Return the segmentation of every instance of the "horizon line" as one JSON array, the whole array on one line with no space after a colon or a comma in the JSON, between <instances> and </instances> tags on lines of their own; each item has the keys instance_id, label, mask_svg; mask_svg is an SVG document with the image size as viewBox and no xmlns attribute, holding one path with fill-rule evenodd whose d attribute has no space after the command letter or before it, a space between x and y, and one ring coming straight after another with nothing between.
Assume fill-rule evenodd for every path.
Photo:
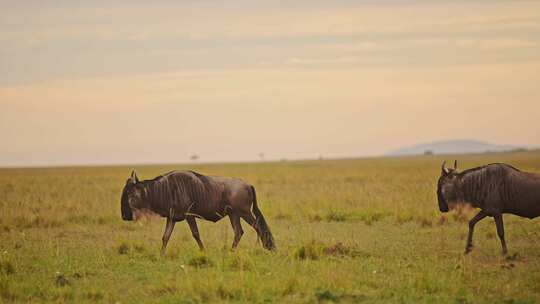
<instances>
[{"instance_id":1,"label":"horizon line","mask_svg":"<svg viewBox=\"0 0 540 304\"><path fill-rule=\"evenodd\" d=\"M0 165L0 170L27 169L83 168L110 167L146 167L157 166L180 165L200 166L213 165L255 164L274 163L299 162L326 161L356 160L386 158L397 158L431 157L432 158L448 156L465 155L479 155L486 154L490 155L495 154L519 153L536 152L540 151L540 147L533 147L533 148L521 150L495 151L456 153L443 153L439 154L435 153L430 155L420 154L391 155L385 154L375 155L355 156L307 158L294 158L270 159L255 161L257 160L219 161L195 162L174 162L120 163L78 163L50 165L42 165L4 166Z\"/></svg>"}]
</instances>

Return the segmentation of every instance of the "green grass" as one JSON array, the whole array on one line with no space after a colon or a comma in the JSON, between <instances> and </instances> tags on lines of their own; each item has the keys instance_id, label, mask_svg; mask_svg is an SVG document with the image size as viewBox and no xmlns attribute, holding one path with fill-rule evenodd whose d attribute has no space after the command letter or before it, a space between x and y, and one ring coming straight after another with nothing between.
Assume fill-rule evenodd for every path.
<instances>
[{"instance_id":1,"label":"green grass","mask_svg":"<svg viewBox=\"0 0 540 304\"><path fill-rule=\"evenodd\" d=\"M207 250L200 252L185 222L177 224L164 258L159 255L164 219L123 222L120 217L120 193L132 167L103 167L0 169L0 302L21 302L188 303L214 302L287 303L371 303L375 302L436 303L534 303L540 301L540 220L530 220L505 215L506 234L511 256L502 258L493 220L487 219L479 223L475 232L475 250L468 256L463 255L468 216L451 214L442 215L438 212L435 189L443 157L438 156L360 159L244 164L141 166L137 168L140 178L152 178L171 169L193 169L205 174L240 177L256 186L260 206L273 232L278 248L274 253L262 249L253 230L243 222L245 233L236 252L229 250L234 235L227 219L214 223L199 221L199 229ZM540 172L540 152L458 156L462 169L492 162L507 162L524 170Z\"/></svg>"}]
</instances>

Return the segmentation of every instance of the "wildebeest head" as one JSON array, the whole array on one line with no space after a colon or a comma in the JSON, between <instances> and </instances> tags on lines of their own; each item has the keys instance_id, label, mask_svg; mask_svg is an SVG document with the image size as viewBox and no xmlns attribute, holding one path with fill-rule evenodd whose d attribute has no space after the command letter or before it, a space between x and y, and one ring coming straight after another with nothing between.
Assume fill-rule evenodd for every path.
<instances>
[{"instance_id":1,"label":"wildebeest head","mask_svg":"<svg viewBox=\"0 0 540 304\"><path fill-rule=\"evenodd\" d=\"M139 181L135 171L132 171L131 177L127 179L122 193L121 202L121 209L122 219L126 221L130 221L134 219L133 215L133 211L139 209L142 203L142 196L141 189L137 187Z\"/></svg>"},{"instance_id":2,"label":"wildebeest head","mask_svg":"<svg viewBox=\"0 0 540 304\"><path fill-rule=\"evenodd\" d=\"M455 203L458 198L458 194L456 185L457 179L457 159L454 163L454 168L446 168L445 165L446 162L443 162L441 169L441 174L438 181L437 192L438 202L439 208L441 212L449 212L449 204Z\"/></svg>"}]
</instances>

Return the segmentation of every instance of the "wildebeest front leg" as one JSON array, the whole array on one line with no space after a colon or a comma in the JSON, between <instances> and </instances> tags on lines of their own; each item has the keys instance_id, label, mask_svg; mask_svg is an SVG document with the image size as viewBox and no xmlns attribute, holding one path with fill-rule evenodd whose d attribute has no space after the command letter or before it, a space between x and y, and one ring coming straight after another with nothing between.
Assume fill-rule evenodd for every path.
<instances>
[{"instance_id":1,"label":"wildebeest front leg","mask_svg":"<svg viewBox=\"0 0 540 304\"><path fill-rule=\"evenodd\" d=\"M499 238L501 242L502 248L502 254L505 255L507 254L507 249L504 234L504 228L502 214L498 214L494 216L495 224L496 222L497 233Z\"/></svg>"},{"instance_id":2,"label":"wildebeest front leg","mask_svg":"<svg viewBox=\"0 0 540 304\"><path fill-rule=\"evenodd\" d=\"M234 238L232 246L232 249L236 248L243 234L243 230L241 226L240 219L239 215L233 212L229 214L230 221L233 229L234 231Z\"/></svg>"},{"instance_id":3,"label":"wildebeest front leg","mask_svg":"<svg viewBox=\"0 0 540 304\"><path fill-rule=\"evenodd\" d=\"M174 220L171 218L167 218L166 226L164 234L162 238L162 242L161 255L164 255L167 244L174 228L175 224Z\"/></svg>"},{"instance_id":4,"label":"wildebeest front leg","mask_svg":"<svg viewBox=\"0 0 540 304\"><path fill-rule=\"evenodd\" d=\"M204 250L204 247L202 241L201 241L197 225L195 217L191 216L187 216L186 219L189 225L193 237L196 241L200 249L200 250Z\"/></svg>"},{"instance_id":5,"label":"wildebeest front leg","mask_svg":"<svg viewBox=\"0 0 540 304\"><path fill-rule=\"evenodd\" d=\"M473 241L472 241L474 230L476 223L485 218L487 215L482 210L472 218L469 222L469 229L467 241L465 250L465 254L467 254L472 250L473 246Z\"/></svg>"}]
</instances>

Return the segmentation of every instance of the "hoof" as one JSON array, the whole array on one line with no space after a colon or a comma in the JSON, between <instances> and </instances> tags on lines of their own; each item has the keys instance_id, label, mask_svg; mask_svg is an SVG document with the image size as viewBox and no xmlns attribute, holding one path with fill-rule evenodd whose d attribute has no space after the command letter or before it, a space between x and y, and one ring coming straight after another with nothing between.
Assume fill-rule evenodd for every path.
<instances>
[{"instance_id":1,"label":"hoof","mask_svg":"<svg viewBox=\"0 0 540 304\"><path fill-rule=\"evenodd\" d=\"M473 247L474 246L467 246L465 249L464 254L468 254L472 251Z\"/></svg>"}]
</instances>

